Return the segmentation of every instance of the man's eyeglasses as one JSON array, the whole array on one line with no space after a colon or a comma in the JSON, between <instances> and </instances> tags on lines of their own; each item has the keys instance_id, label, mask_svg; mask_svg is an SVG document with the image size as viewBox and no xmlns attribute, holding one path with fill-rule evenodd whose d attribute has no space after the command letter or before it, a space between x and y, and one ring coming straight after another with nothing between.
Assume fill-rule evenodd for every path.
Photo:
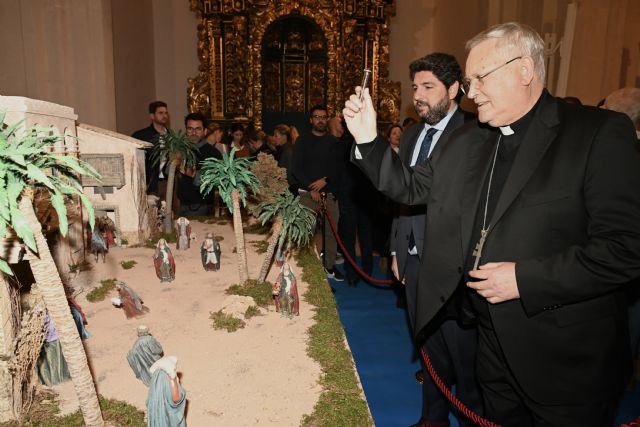
<instances>
[{"instance_id":1,"label":"man's eyeglasses","mask_svg":"<svg viewBox=\"0 0 640 427\"><path fill-rule=\"evenodd\" d=\"M325 120L329 117L326 115L313 115L312 118L318 120Z\"/></svg>"},{"instance_id":2,"label":"man's eyeglasses","mask_svg":"<svg viewBox=\"0 0 640 427\"><path fill-rule=\"evenodd\" d=\"M203 131L205 129L202 127L186 127L186 131L189 132Z\"/></svg>"},{"instance_id":3,"label":"man's eyeglasses","mask_svg":"<svg viewBox=\"0 0 640 427\"><path fill-rule=\"evenodd\" d=\"M462 83L461 88L463 93L466 95L469 93L473 80L477 80L478 85L482 86L484 82L482 80L492 73L498 70L514 61L522 58L522 55L517 57L513 58L506 62L483 74L478 76L469 78L467 77L462 79Z\"/></svg>"}]
</instances>

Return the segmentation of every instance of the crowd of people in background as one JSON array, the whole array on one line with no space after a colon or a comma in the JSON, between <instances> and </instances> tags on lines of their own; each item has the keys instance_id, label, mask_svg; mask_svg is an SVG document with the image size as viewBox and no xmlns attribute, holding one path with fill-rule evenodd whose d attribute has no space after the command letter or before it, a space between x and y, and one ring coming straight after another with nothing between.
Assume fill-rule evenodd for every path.
<instances>
[{"instance_id":1,"label":"crowd of people in background","mask_svg":"<svg viewBox=\"0 0 640 427\"><path fill-rule=\"evenodd\" d=\"M309 112L310 130L300 133L294 125L282 124L275 125L271 135L251 124L233 123L226 126L211 120L199 113L189 113L184 120L184 131L197 150L197 164L191 168L179 167L176 196L178 200L176 211L178 215L194 216L211 214L215 195L201 196L199 189L199 163L206 159L219 158L235 149L234 157L255 159L260 152L273 156L279 167L286 168L290 191L311 207L316 208L320 199L314 200L316 189L328 196L328 206L349 254L354 258L358 247L363 272L367 275L372 275L374 251L383 257L382 266L387 269L388 244L392 215L391 208L379 210L376 206L388 205L387 201L348 160L353 141L340 116L329 117L326 105L315 105ZM134 133L133 137L155 144L161 144L169 123L169 112L167 104L161 101L154 101L149 106L150 126ZM327 225L325 243L328 248L323 257L328 276L340 280L347 278L350 285L354 287L361 277L351 265L344 267L345 274L334 268L335 260L342 261L343 255ZM155 165L147 154L146 165L147 193L164 199L166 192L167 170L165 161ZM403 131L406 127L416 123L415 119L407 118L402 125L392 123L386 131L390 144L397 148ZM321 179L312 188L308 187L317 179ZM321 151L322 162L318 160Z\"/></svg>"}]
</instances>

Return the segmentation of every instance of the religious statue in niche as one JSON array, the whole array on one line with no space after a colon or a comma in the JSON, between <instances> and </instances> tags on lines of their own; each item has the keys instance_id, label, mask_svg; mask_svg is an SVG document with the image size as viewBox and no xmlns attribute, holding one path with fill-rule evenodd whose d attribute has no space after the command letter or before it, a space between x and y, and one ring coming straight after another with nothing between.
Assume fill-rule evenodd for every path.
<instances>
[{"instance_id":1,"label":"religious statue in niche","mask_svg":"<svg viewBox=\"0 0 640 427\"><path fill-rule=\"evenodd\" d=\"M213 233L207 233L206 237L202 244L201 249L201 256L202 264L206 272L207 271L215 271L219 270L220 266L220 261L221 251L219 242L214 237Z\"/></svg>"},{"instance_id":2,"label":"religious statue in niche","mask_svg":"<svg viewBox=\"0 0 640 427\"><path fill-rule=\"evenodd\" d=\"M160 239L157 243L153 258L157 276L161 282L172 282L175 278L175 264L173 256L169 247L165 239Z\"/></svg>"},{"instance_id":3,"label":"religious statue in niche","mask_svg":"<svg viewBox=\"0 0 640 427\"><path fill-rule=\"evenodd\" d=\"M178 250L185 250L189 249L190 245L191 229L190 222L184 217L179 217L176 222L176 239L177 243L176 246Z\"/></svg>"},{"instance_id":4,"label":"religious statue in niche","mask_svg":"<svg viewBox=\"0 0 640 427\"><path fill-rule=\"evenodd\" d=\"M299 300L296 279L288 263L285 262L282 267L280 272L274 284L272 293L274 297L276 309L284 317L292 318L299 315Z\"/></svg>"}]
</instances>

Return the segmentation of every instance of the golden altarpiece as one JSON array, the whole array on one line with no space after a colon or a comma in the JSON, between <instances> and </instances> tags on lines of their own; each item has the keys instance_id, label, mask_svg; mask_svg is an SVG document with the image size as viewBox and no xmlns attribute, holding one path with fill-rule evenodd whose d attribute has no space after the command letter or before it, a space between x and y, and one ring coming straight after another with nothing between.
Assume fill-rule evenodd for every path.
<instances>
[{"instance_id":1,"label":"golden altarpiece","mask_svg":"<svg viewBox=\"0 0 640 427\"><path fill-rule=\"evenodd\" d=\"M188 107L190 112L200 112L220 123L249 122L270 132L276 123L296 124L305 121L310 107L317 104L326 104L330 114L340 113L346 99L361 81L364 67L373 71L370 87L380 124L397 122L400 110L400 84L388 80L390 16L395 15L395 0L190 0L192 10L199 16L198 40L199 74L188 80Z\"/></svg>"}]
</instances>

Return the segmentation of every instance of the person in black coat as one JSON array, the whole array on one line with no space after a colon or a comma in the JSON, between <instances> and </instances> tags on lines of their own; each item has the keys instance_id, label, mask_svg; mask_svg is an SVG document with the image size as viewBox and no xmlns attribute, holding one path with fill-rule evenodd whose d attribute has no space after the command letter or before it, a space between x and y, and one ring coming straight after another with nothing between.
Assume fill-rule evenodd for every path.
<instances>
[{"instance_id":1,"label":"person in black coat","mask_svg":"<svg viewBox=\"0 0 640 427\"><path fill-rule=\"evenodd\" d=\"M352 157L382 192L403 203L428 205L424 252L420 268L416 337L427 333L433 320L449 300L458 297L460 313L477 318L479 335L476 369L488 418L503 425L612 426L617 402L628 381L631 369L625 287L640 276L640 158L634 126L624 114L560 102L545 90L544 43L536 31L516 22L491 27L466 43L469 51L463 88L478 107L478 123L471 122L457 130L436 157L410 171L376 136L373 105L366 89L363 102L352 94L343 113L358 145Z\"/></svg>"}]
</instances>

